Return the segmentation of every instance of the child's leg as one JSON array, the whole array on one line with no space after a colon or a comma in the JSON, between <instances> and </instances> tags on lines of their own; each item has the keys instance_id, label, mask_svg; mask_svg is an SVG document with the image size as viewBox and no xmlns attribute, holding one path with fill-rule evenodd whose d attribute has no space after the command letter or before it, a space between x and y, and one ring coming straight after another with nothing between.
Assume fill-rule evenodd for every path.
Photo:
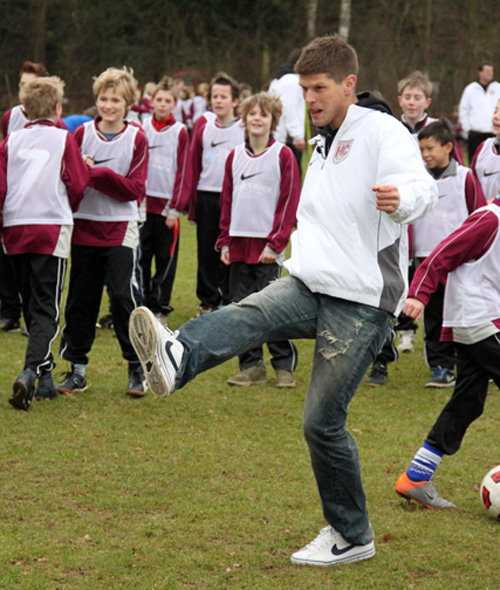
<instances>
[{"instance_id":1,"label":"child's leg","mask_svg":"<svg viewBox=\"0 0 500 590\"><path fill-rule=\"evenodd\" d=\"M42 372L52 371L53 365L53 357L51 351L51 344L59 329L60 306L66 267L66 260L54 256L37 254L20 255L15 264L17 279L21 287L21 293L29 330L29 335L25 361L25 368L31 368L39 377Z\"/></svg>"},{"instance_id":2,"label":"child's leg","mask_svg":"<svg viewBox=\"0 0 500 590\"><path fill-rule=\"evenodd\" d=\"M221 303L227 303L229 269L221 262L219 253L215 251L215 245L220 231L219 227L220 215L220 194L201 191L198 196L196 208L197 228L197 240L198 262L196 295L201 301L201 306L209 308L213 310L218 308Z\"/></svg>"},{"instance_id":3,"label":"child's leg","mask_svg":"<svg viewBox=\"0 0 500 590\"><path fill-rule=\"evenodd\" d=\"M145 221L140 230L140 240L141 252L140 263L142 270L144 301L145 305L150 308L151 282L151 277L152 261L154 253L154 244L155 216L149 213L148 213Z\"/></svg>"},{"instance_id":4,"label":"child's leg","mask_svg":"<svg viewBox=\"0 0 500 590\"><path fill-rule=\"evenodd\" d=\"M425 309L423 321L424 329L424 345L427 365L431 368L440 367L450 370L454 370L455 360L455 347L454 343L440 341L440 336L442 327L443 315L444 286L440 285L438 289L433 293Z\"/></svg>"},{"instance_id":5,"label":"child's leg","mask_svg":"<svg viewBox=\"0 0 500 590\"><path fill-rule=\"evenodd\" d=\"M178 218L175 225L171 230L165 224L165 217L158 215L159 219L156 231L156 247L155 252L156 272L152 280L152 285L150 299L151 305L148 305L153 312L161 312L167 315L171 310L170 301L176 272L179 248L180 230L180 221Z\"/></svg>"},{"instance_id":6,"label":"child's leg","mask_svg":"<svg viewBox=\"0 0 500 590\"><path fill-rule=\"evenodd\" d=\"M123 356L126 360L139 364L136 354L130 342L128 331L129 318L131 313L137 306L134 300L133 295L132 283L135 270L135 252L133 249L123 246L105 248L105 257L106 273L109 283L109 290L111 302L111 307L115 331L120 344Z\"/></svg>"},{"instance_id":7,"label":"child's leg","mask_svg":"<svg viewBox=\"0 0 500 590\"><path fill-rule=\"evenodd\" d=\"M61 347L61 356L72 363L85 365L89 362L87 355L91 348L95 337L96 323L98 317L103 291L105 272L103 252L106 248L73 245L71 253L71 268L67 301L64 312L65 318L65 325L62 332Z\"/></svg>"},{"instance_id":8,"label":"child's leg","mask_svg":"<svg viewBox=\"0 0 500 590\"><path fill-rule=\"evenodd\" d=\"M425 441L441 450L443 454L451 455L458 451L467 428L482 414L487 393L489 376L491 371L495 371L500 383L500 347L497 337L493 336L478 343L471 345L457 344L457 382L452 397L443 409Z\"/></svg>"}]
</instances>

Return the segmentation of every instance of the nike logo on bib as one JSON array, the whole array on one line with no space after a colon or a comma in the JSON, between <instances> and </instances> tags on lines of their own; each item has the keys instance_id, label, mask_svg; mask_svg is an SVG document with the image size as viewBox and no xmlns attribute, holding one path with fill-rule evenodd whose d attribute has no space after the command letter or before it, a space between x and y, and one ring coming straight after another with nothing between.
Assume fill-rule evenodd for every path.
<instances>
[{"instance_id":1,"label":"nike logo on bib","mask_svg":"<svg viewBox=\"0 0 500 590\"><path fill-rule=\"evenodd\" d=\"M246 176L242 173L240 178L241 178L242 182L243 181L258 175L262 173L263 172L258 172L256 173L250 174Z\"/></svg>"},{"instance_id":2,"label":"nike logo on bib","mask_svg":"<svg viewBox=\"0 0 500 590\"><path fill-rule=\"evenodd\" d=\"M484 171L483 173L484 177L487 177L498 173L498 171L488 172Z\"/></svg>"},{"instance_id":3,"label":"nike logo on bib","mask_svg":"<svg viewBox=\"0 0 500 590\"><path fill-rule=\"evenodd\" d=\"M160 148L163 146L161 145L156 145L154 146L148 146L149 151L150 150Z\"/></svg>"},{"instance_id":4,"label":"nike logo on bib","mask_svg":"<svg viewBox=\"0 0 500 590\"><path fill-rule=\"evenodd\" d=\"M349 545L342 549L339 549L336 544L331 548L331 553L335 556L340 556L344 554L353 549L356 545L352 544Z\"/></svg>"},{"instance_id":5,"label":"nike logo on bib","mask_svg":"<svg viewBox=\"0 0 500 590\"><path fill-rule=\"evenodd\" d=\"M227 143L228 140L226 140L216 143L215 144L213 140L212 139L211 146L213 148L214 148L225 143Z\"/></svg>"},{"instance_id":6,"label":"nike logo on bib","mask_svg":"<svg viewBox=\"0 0 500 590\"><path fill-rule=\"evenodd\" d=\"M94 165L102 164L103 163L108 162L114 159L115 158L109 158L101 160L96 160L95 158L91 158L94 160Z\"/></svg>"}]
</instances>

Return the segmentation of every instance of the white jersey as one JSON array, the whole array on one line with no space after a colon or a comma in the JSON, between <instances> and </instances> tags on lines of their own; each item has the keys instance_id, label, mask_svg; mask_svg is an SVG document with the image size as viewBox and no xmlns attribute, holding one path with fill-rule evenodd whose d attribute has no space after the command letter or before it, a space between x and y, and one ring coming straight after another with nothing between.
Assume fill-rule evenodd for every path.
<instances>
[{"instance_id":1,"label":"white jersey","mask_svg":"<svg viewBox=\"0 0 500 590\"><path fill-rule=\"evenodd\" d=\"M229 229L229 235L235 237L267 238L273 228L275 212L280 193L281 178L279 157L283 145L275 141L272 146L256 157L252 157L247 153L245 144L241 144L235 148L232 165L233 193L231 212L231 221Z\"/></svg>"},{"instance_id":2,"label":"white jersey","mask_svg":"<svg viewBox=\"0 0 500 590\"><path fill-rule=\"evenodd\" d=\"M21 105L17 105L11 109L11 111L8 123L7 134L9 134L13 132L24 128L24 127L29 121L29 120Z\"/></svg>"},{"instance_id":3,"label":"white jersey","mask_svg":"<svg viewBox=\"0 0 500 590\"><path fill-rule=\"evenodd\" d=\"M96 166L102 165L123 176L127 175L132 161L136 135L141 132L139 127L133 124L128 124L124 131L116 135L112 140L108 141L102 138L96 129L94 120L84 124L84 133L82 143L80 148L82 153L88 155L93 158ZM138 209L136 201L120 202L106 194L89 187L85 191L85 195L78 211L74 216L75 218L106 222L133 221L138 219Z\"/></svg>"},{"instance_id":4,"label":"white jersey","mask_svg":"<svg viewBox=\"0 0 500 590\"><path fill-rule=\"evenodd\" d=\"M448 275L444 302L443 327L462 328L480 326L500 318L500 292L498 288L498 276L500 276L500 232L497 232L494 237L487 252L477 260L473 260L461 265ZM489 211L493 213L500 219L500 208L496 205L489 205L476 211Z\"/></svg>"},{"instance_id":5,"label":"white jersey","mask_svg":"<svg viewBox=\"0 0 500 590\"><path fill-rule=\"evenodd\" d=\"M4 227L22 225L73 225L73 217L67 195L66 187L61 178L62 163L68 132L51 126L34 124L25 129L15 131L9 135L7 146L8 153L7 166L7 190L3 212L3 223Z\"/></svg>"},{"instance_id":6,"label":"white jersey","mask_svg":"<svg viewBox=\"0 0 500 590\"><path fill-rule=\"evenodd\" d=\"M199 191L218 192L222 191L223 180L226 160L231 150L244 141L244 130L239 120L228 126L224 127L217 125L214 118L210 116L207 120L206 126L203 131L203 147L201 172L197 188Z\"/></svg>"},{"instance_id":7,"label":"white jersey","mask_svg":"<svg viewBox=\"0 0 500 590\"><path fill-rule=\"evenodd\" d=\"M161 131L157 131L153 125L151 117L143 125L148 140L149 148L149 154L148 173L146 183L146 195L166 199L171 199L173 192L177 170L177 153L179 141L179 134L186 125L177 122Z\"/></svg>"},{"instance_id":8,"label":"white jersey","mask_svg":"<svg viewBox=\"0 0 500 590\"><path fill-rule=\"evenodd\" d=\"M469 215L465 195L465 187L467 175L469 169L456 163L453 159L446 172L446 176L436 179L438 190L438 202L436 207L428 214L413 224L413 246L415 258L426 258L440 242L460 226Z\"/></svg>"},{"instance_id":9,"label":"white jersey","mask_svg":"<svg viewBox=\"0 0 500 590\"><path fill-rule=\"evenodd\" d=\"M489 202L494 199L499 197L500 193L500 146L497 142L497 138L490 138L485 141L477 151L474 169L477 177L480 183L487 201Z\"/></svg>"}]
</instances>

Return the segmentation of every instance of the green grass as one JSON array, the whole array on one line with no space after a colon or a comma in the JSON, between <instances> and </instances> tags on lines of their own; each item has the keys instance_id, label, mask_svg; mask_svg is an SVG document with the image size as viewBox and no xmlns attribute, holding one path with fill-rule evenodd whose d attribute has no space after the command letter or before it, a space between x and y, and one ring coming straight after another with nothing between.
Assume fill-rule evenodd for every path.
<instances>
[{"instance_id":1,"label":"green grass","mask_svg":"<svg viewBox=\"0 0 500 590\"><path fill-rule=\"evenodd\" d=\"M357 439L372 522L375 530L377 554L374 560L327 569L292 566L289 555L312 539L324 524L301 427L301 414L312 355L312 342L298 341L300 356L296 390L281 391L271 385L247 389L229 388L224 381L238 369L236 359L201 376L168 399L131 399L125 396L126 364L121 358L116 339L110 331L98 331L87 373L90 388L80 395L35 404L28 413L13 410L7 402L13 380L21 369L26 339L18 334L0 334L0 429L0 589L53 590L80 589L176 590L181 589L357 589L492 589L497 587L499 526L480 505L478 489L482 476L499 462L497 419L500 412L498 388L491 386L485 415L471 426L459 455L443 460L437 480L441 493L459 507L456 512L438 513L405 502L394 493L394 481L409 462L451 392L425 390L426 370L420 334L415 354L406 355L390 368L390 384L379 388L361 386L351 405L349 428ZM183 222L180 260L170 323L175 328L195 314L195 228ZM66 369L62 360L55 372Z\"/></svg>"}]
</instances>

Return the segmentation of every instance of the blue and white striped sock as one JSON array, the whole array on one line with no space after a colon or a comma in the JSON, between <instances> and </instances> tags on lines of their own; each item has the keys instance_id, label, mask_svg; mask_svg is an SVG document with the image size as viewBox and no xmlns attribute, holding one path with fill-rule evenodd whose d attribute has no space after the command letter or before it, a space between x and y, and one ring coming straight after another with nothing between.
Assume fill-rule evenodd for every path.
<instances>
[{"instance_id":1,"label":"blue and white striped sock","mask_svg":"<svg viewBox=\"0 0 500 590\"><path fill-rule=\"evenodd\" d=\"M411 466L406 472L409 479L413 481L429 481L433 475L442 459L443 454L440 450L425 442L414 457Z\"/></svg>"}]
</instances>

